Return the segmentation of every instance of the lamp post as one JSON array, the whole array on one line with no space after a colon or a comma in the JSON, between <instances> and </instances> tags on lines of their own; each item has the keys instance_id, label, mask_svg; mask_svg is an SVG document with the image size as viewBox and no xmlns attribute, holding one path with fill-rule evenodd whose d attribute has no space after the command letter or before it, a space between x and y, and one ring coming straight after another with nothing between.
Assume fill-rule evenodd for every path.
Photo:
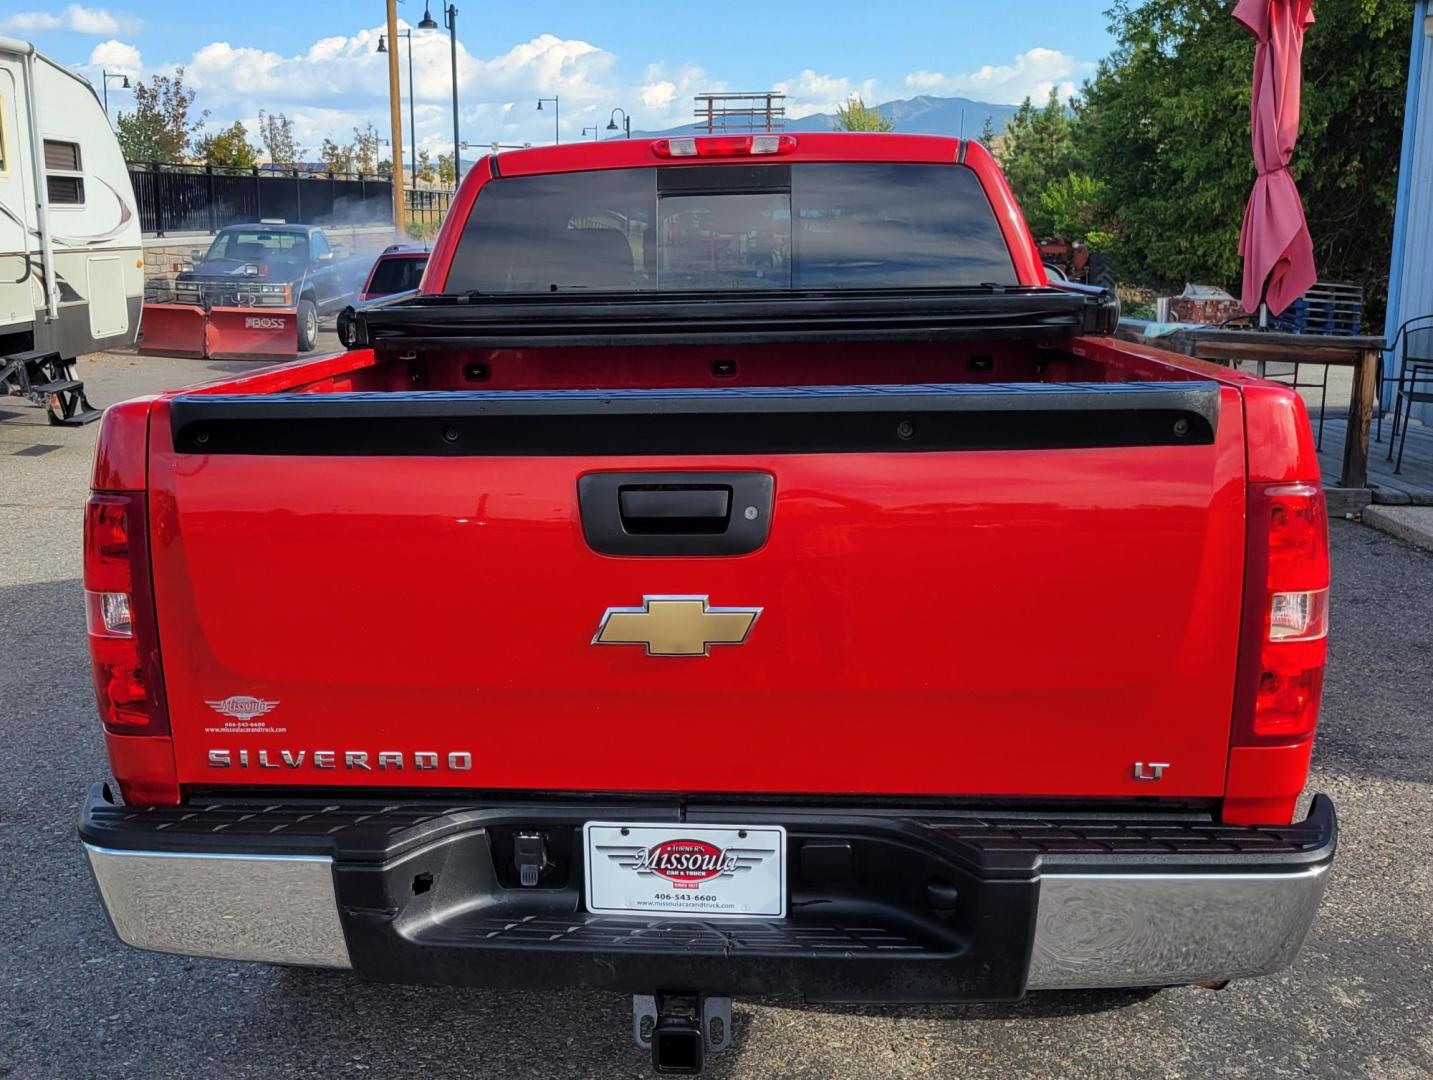
<instances>
[{"instance_id":1,"label":"lamp post","mask_svg":"<svg viewBox=\"0 0 1433 1080\"><path fill-rule=\"evenodd\" d=\"M583 126L581 134L584 139L588 132L592 133L594 142L596 142L598 138L598 131L599 129L597 125L591 126Z\"/></svg>"},{"instance_id":2,"label":"lamp post","mask_svg":"<svg viewBox=\"0 0 1433 1080\"><path fill-rule=\"evenodd\" d=\"M393 225L395 232L402 232L405 227L405 202L402 172L402 132L400 86L397 50L386 50L389 82L392 159L392 174ZM386 0L387 38L396 42L397 34L396 0Z\"/></svg>"},{"instance_id":3,"label":"lamp post","mask_svg":"<svg viewBox=\"0 0 1433 1080\"><path fill-rule=\"evenodd\" d=\"M631 126L630 117L623 108L617 107L612 110L606 130L613 131L619 130L616 118L617 113L622 113L623 119L623 127L625 131L625 138L631 140Z\"/></svg>"},{"instance_id":4,"label":"lamp post","mask_svg":"<svg viewBox=\"0 0 1433 1080\"><path fill-rule=\"evenodd\" d=\"M551 97L539 97L537 104L537 111L543 111L543 104L548 101L552 102L554 106L554 118L555 144L560 144L560 99L558 95Z\"/></svg>"},{"instance_id":5,"label":"lamp post","mask_svg":"<svg viewBox=\"0 0 1433 1080\"><path fill-rule=\"evenodd\" d=\"M416 172L417 162L416 139L415 106L416 89L413 76L412 33L410 29L403 29L398 32L399 36L408 39L408 62L410 117L410 142L411 152L410 163L413 169L413 181L411 185L416 190ZM387 52L386 41L386 35L381 34L376 51L381 54Z\"/></svg>"},{"instance_id":6,"label":"lamp post","mask_svg":"<svg viewBox=\"0 0 1433 1080\"><path fill-rule=\"evenodd\" d=\"M444 26L449 30L452 88L454 166L455 188L461 177L461 144L459 128L458 82L456 52L456 21L458 10L452 3L443 8ZM428 0L425 0L425 12L417 27L422 30L436 30L438 25L431 15L428 5Z\"/></svg>"},{"instance_id":7,"label":"lamp post","mask_svg":"<svg viewBox=\"0 0 1433 1080\"><path fill-rule=\"evenodd\" d=\"M108 84L111 80L122 79L121 88L126 89L130 89L131 85L127 74L117 73L110 73L102 70L102 79L104 102L104 108L108 119Z\"/></svg>"}]
</instances>

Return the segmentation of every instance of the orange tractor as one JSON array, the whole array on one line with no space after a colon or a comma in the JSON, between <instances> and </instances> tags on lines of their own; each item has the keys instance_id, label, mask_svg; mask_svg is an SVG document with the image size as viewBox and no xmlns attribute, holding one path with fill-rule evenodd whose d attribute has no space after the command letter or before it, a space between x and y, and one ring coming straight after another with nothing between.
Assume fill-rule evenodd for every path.
<instances>
[{"instance_id":1,"label":"orange tractor","mask_svg":"<svg viewBox=\"0 0 1433 1080\"><path fill-rule=\"evenodd\" d=\"M1038 238L1036 242L1041 260L1048 270L1053 270L1065 280L1100 286L1113 292L1116 285L1113 262L1109 256L1091 249L1081 241L1072 241L1060 236Z\"/></svg>"}]
</instances>

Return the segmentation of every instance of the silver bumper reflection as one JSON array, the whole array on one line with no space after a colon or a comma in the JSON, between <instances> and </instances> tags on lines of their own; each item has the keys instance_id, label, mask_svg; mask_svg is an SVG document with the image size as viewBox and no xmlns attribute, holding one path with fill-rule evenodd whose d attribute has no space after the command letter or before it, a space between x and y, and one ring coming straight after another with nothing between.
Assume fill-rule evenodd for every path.
<instances>
[{"instance_id":1,"label":"silver bumper reflection","mask_svg":"<svg viewBox=\"0 0 1433 1080\"><path fill-rule=\"evenodd\" d=\"M1099 874L1043 874L1028 983L1030 990L1175 985L1268 974L1288 966L1299 950L1323 895L1329 863L1287 873ZM123 851L84 845L108 913L120 938L130 945L161 952L296 965L347 968L352 966L340 920L330 857L231 855Z\"/></svg>"},{"instance_id":2,"label":"silver bumper reflection","mask_svg":"<svg viewBox=\"0 0 1433 1080\"><path fill-rule=\"evenodd\" d=\"M1269 974L1290 965L1310 928L1324 890L1329 863L1289 873L1239 874L1046 874L1041 879L1036 933L1028 981L1029 989L1086 988L1176 985Z\"/></svg>"},{"instance_id":3,"label":"silver bumper reflection","mask_svg":"<svg viewBox=\"0 0 1433 1080\"><path fill-rule=\"evenodd\" d=\"M263 856L120 851L84 844L108 914L120 938L131 946L169 953L307 966L348 968L352 966L340 922L330 859L325 856Z\"/></svg>"}]
</instances>

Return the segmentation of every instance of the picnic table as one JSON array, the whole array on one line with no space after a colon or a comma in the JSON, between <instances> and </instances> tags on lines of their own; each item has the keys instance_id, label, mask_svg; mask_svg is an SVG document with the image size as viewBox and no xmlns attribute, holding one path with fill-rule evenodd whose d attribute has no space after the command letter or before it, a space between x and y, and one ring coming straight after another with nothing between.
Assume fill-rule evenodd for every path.
<instances>
[{"instance_id":1,"label":"picnic table","mask_svg":"<svg viewBox=\"0 0 1433 1080\"><path fill-rule=\"evenodd\" d=\"M1321 364L1352 367L1353 376L1348 415L1348 428L1339 487L1365 490L1368 486L1368 455L1370 428L1378 394L1379 369L1386 342L1382 336L1301 334L1251 329L1227 329L1211 326L1180 326L1167 332L1150 333L1154 324L1132 319L1122 319L1117 334L1119 338L1219 363L1254 362L1263 376L1266 364Z\"/></svg>"}]
</instances>

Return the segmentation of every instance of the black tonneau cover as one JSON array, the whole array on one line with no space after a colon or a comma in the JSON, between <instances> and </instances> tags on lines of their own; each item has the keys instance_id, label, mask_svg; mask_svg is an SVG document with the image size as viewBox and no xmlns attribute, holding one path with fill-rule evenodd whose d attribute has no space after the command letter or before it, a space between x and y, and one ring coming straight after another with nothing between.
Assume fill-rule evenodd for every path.
<instances>
[{"instance_id":1,"label":"black tonneau cover","mask_svg":"<svg viewBox=\"0 0 1433 1080\"><path fill-rule=\"evenodd\" d=\"M534 295L441 295L346 310L339 322L340 337L350 348L366 345L401 348L490 348L536 346L607 346L629 344L749 344L867 340L896 341L1041 340L1115 332L1119 316L1118 299L1107 290L1067 282L1043 287L1009 286L931 290L808 292L620 293L568 292Z\"/></svg>"}]
</instances>

